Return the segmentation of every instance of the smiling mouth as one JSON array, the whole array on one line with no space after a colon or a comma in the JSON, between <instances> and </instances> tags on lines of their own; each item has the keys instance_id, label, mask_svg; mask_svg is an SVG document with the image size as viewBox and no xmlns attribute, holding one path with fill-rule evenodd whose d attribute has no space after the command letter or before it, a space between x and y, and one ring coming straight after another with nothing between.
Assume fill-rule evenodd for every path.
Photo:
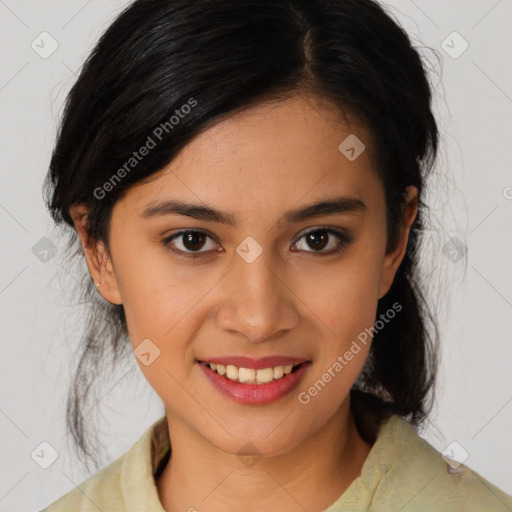
<instances>
[{"instance_id":1,"label":"smiling mouth","mask_svg":"<svg viewBox=\"0 0 512 512\"><path fill-rule=\"evenodd\" d=\"M259 384L257 385L267 384L278 381L287 375L297 370L302 365L306 362L296 364L282 365L257 369L251 368L240 367L228 364L228 365L212 363L201 361L200 363L205 365L211 370L219 375L224 376L228 379L235 382L247 384Z\"/></svg>"}]
</instances>

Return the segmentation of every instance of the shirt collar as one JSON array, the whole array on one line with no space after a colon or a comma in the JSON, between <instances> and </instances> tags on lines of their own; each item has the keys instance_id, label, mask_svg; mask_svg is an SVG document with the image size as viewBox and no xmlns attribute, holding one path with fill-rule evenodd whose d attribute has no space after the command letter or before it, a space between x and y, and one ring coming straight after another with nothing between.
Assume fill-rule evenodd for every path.
<instances>
[{"instance_id":1,"label":"shirt collar","mask_svg":"<svg viewBox=\"0 0 512 512\"><path fill-rule=\"evenodd\" d=\"M169 457L171 449L166 416L164 416L152 424L127 454L121 465L120 484L126 512L138 512L142 510L154 512L165 512L159 499L155 476L159 474Z\"/></svg>"},{"instance_id":2,"label":"shirt collar","mask_svg":"<svg viewBox=\"0 0 512 512\"><path fill-rule=\"evenodd\" d=\"M357 427L363 438L373 445L362 467L360 476L354 480L343 494L333 505L335 508L337 503L350 497L351 493L360 495L361 487L375 490L378 486L380 479L389 472L397 455L404 447L406 428L412 428L405 420L393 414L390 408L372 395L355 390L351 390L351 406ZM171 451L171 447L168 429L167 418L163 416L154 422L126 455L121 466L120 485L126 511L135 512L146 510L153 512L165 512L159 499L156 480L168 461Z\"/></svg>"}]
</instances>

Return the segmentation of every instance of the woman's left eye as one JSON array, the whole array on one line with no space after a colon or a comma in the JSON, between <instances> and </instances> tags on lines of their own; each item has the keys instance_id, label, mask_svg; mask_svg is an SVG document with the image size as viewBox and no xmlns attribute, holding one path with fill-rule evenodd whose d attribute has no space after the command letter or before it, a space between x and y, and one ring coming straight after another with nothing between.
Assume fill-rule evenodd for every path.
<instances>
[{"instance_id":1,"label":"woman's left eye","mask_svg":"<svg viewBox=\"0 0 512 512\"><path fill-rule=\"evenodd\" d=\"M320 253L320 255L327 254L338 253L346 246L350 244L353 240L353 236L344 231L339 230L326 227L320 227L309 231L301 236L298 241L291 247L297 247L303 238L309 246L315 249L312 251L305 251L307 252ZM333 248L332 244L327 243L332 240L333 234L338 240L337 244L335 243ZM323 250L330 245L330 250Z\"/></svg>"},{"instance_id":2,"label":"woman's left eye","mask_svg":"<svg viewBox=\"0 0 512 512\"><path fill-rule=\"evenodd\" d=\"M320 227L309 231L302 235L296 243L291 247L300 249L302 239L313 251L305 250L305 252L319 253L319 255L336 253L339 252L353 241L353 237L346 232L326 227ZM220 245L214 241L213 237L206 232L201 230L182 230L162 240L163 246L186 257L196 258L196 253L200 253L211 252L208 250L202 250L207 239L211 240L213 247L209 248L214 250ZM338 240L334 245L331 243L333 236ZM180 243L175 245L174 241L181 239ZM327 248L331 250L325 250Z\"/></svg>"}]
</instances>

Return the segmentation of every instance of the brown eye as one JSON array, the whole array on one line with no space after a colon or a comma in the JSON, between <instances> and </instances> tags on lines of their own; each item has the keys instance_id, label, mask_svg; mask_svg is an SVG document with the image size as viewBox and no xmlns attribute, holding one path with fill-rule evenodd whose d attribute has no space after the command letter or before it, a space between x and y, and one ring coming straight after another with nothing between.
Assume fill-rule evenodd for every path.
<instances>
[{"instance_id":1,"label":"brown eye","mask_svg":"<svg viewBox=\"0 0 512 512\"><path fill-rule=\"evenodd\" d=\"M306 235L306 242L312 249L317 250L323 250L327 244L329 239L329 235L324 231L316 231Z\"/></svg>"},{"instance_id":2,"label":"brown eye","mask_svg":"<svg viewBox=\"0 0 512 512\"><path fill-rule=\"evenodd\" d=\"M195 251L201 249L205 242L206 237L203 233L197 232L189 232L183 235L183 243L184 247L188 250Z\"/></svg>"},{"instance_id":3,"label":"brown eye","mask_svg":"<svg viewBox=\"0 0 512 512\"><path fill-rule=\"evenodd\" d=\"M321 227L303 234L298 241L292 247L299 251L314 253L318 253L318 255L325 255L339 252L353 241L353 237L347 233L336 229ZM217 252L221 252L218 244L210 234L201 230L182 230L168 237L162 241L164 247L181 256L195 258L217 249ZM301 240L304 240L305 244L301 246ZM208 241L210 241L210 247L208 247Z\"/></svg>"},{"instance_id":4,"label":"brown eye","mask_svg":"<svg viewBox=\"0 0 512 512\"><path fill-rule=\"evenodd\" d=\"M181 253L185 256L191 255L192 257L196 257L193 253L204 253L216 248L217 246L216 242L206 232L197 230L185 230L176 233L167 238L162 242L164 246L168 248L174 252ZM208 239L211 240L211 246L205 250L201 250L207 243Z\"/></svg>"},{"instance_id":5,"label":"brown eye","mask_svg":"<svg viewBox=\"0 0 512 512\"><path fill-rule=\"evenodd\" d=\"M293 247L298 247L299 250L305 250L305 252L317 252L321 254L329 254L339 252L353 241L353 237L344 232L328 228L318 228L302 235L298 242L295 243ZM311 251L304 248L304 243L302 248L299 247L301 239L304 239L306 246L312 249ZM331 250L323 250L329 245Z\"/></svg>"}]
</instances>

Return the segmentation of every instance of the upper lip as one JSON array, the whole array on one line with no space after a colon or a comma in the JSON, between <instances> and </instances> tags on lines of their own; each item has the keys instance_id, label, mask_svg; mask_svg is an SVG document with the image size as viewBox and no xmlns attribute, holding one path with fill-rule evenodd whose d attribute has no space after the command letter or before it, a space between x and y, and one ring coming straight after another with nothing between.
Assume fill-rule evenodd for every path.
<instances>
[{"instance_id":1,"label":"upper lip","mask_svg":"<svg viewBox=\"0 0 512 512\"><path fill-rule=\"evenodd\" d=\"M227 356L225 357L216 357L200 360L200 362L212 363L224 365L231 365L243 368L256 369L260 369L278 366L297 365L307 361L306 359L286 356L270 356L257 359L251 358L244 356Z\"/></svg>"}]
</instances>

